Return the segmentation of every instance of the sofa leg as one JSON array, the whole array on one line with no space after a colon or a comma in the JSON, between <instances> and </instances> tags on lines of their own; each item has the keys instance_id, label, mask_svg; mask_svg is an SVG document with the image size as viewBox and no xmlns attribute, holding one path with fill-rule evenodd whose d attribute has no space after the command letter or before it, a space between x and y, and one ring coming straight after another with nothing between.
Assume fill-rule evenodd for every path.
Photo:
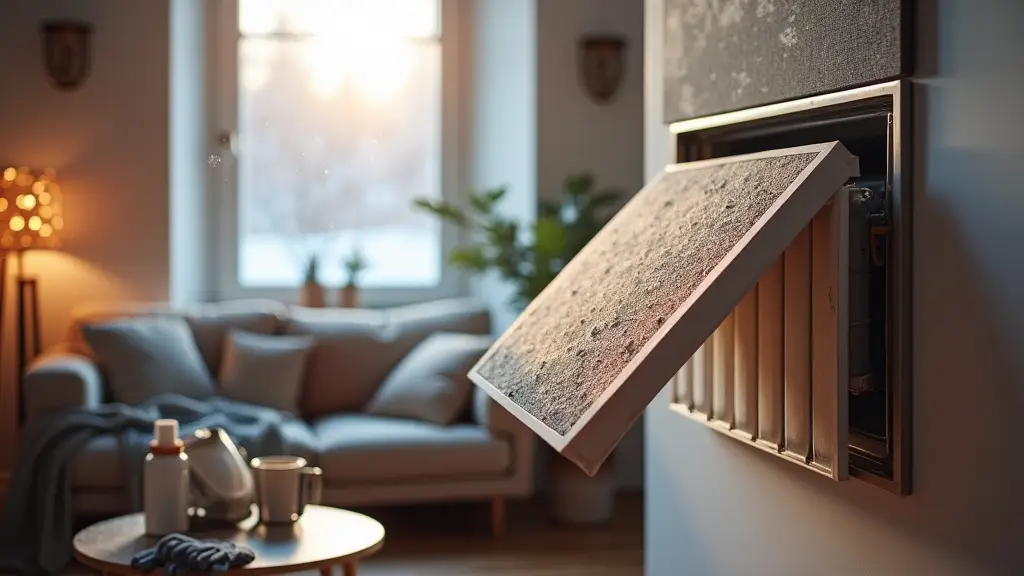
<instances>
[{"instance_id":1,"label":"sofa leg","mask_svg":"<svg viewBox=\"0 0 1024 576\"><path fill-rule=\"evenodd\" d=\"M505 528L505 499L502 497L494 497L491 502L491 522L492 536L499 537L503 536Z\"/></svg>"}]
</instances>

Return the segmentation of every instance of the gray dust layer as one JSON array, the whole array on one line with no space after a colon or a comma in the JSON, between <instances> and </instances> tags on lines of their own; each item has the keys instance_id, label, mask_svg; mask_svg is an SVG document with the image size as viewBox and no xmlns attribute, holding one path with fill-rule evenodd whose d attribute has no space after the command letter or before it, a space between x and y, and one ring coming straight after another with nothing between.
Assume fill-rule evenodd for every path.
<instances>
[{"instance_id":1,"label":"gray dust layer","mask_svg":"<svg viewBox=\"0 0 1024 576\"><path fill-rule=\"evenodd\" d=\"M810 153L743 161L666 173L644 188L563 270L480 367L479 373L518 405L559 434L564 436L625 368L627 364L817 155Z\"/></svg>"}]
</instances>

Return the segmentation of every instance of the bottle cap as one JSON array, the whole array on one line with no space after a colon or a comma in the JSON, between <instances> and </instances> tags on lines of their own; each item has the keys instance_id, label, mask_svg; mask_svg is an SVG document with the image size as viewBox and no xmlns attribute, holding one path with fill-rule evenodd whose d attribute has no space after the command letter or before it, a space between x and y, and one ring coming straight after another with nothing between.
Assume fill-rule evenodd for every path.
<instances>
[{"instance_id":1,"label":"bottle cap","mask_svg":"<svg viewBox=\"0 0 1024 576\"><path fill-rule=\"evenodd\" d=\"M181 445L181 443L178 437L178 422L173 419L157 419L154 424L154 439L152 444L155 446L170 447Z\"/></svg>"}]
</instances>

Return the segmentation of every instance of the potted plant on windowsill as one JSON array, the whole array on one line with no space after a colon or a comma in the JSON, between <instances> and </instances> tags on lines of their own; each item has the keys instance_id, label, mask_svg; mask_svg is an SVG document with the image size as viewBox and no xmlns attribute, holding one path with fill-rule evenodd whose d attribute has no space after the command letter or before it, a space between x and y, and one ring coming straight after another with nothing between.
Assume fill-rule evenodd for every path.
<instances>
[{"instance_id":1,"label":"potted plant on windowsill","mask_svg":"<svg viewBox=\"0 0 1024 576\"><path fill-rule=\"evenodd\" d=\"M345 308L356 308L360 306L360 297L358 284L359 274L368 267L368 263L362 253L359 249L355 249L343 262L343 267L347 274L347 280L344 286L340 289L338 305Z\"/></svg>"},{"instance_id":2,"label":"potted plant on windowsill","mask_svg":"<svg viewBox=\"0 0 1024 576\"><path fill-rule=\"evenodd\" d=\"M325 304L325 295L324 290L318 279L319 259L316 254L310 254L307 260L305 278L300 290L300 305L308 307L323 307Z\"/></svg>"},{"instance_id":3,"label":"potted plant on windowsill","mask_svg":"<svg viewBox=\"0 0 1024 576\"><path fill-rule=\"evenodd\" d=\"M451 250L447 256L453 266L477 273L495 271L516 289L511 305L520 312L597 233L606 222L622 194L615 189L596 189L594 177L589 172L566 177L561 201L540 200L538 221L528 226L499 214L496 209L507 190L502 187L470 193L463 204L417 198L416 205L466 232L469 242ZM607 520L612 512L615 492L613 458L609 458L596 476L590 477L556 454L549 462L551 510L556 519L568 523L594 523Z\"/></svg>"}]
</instances>

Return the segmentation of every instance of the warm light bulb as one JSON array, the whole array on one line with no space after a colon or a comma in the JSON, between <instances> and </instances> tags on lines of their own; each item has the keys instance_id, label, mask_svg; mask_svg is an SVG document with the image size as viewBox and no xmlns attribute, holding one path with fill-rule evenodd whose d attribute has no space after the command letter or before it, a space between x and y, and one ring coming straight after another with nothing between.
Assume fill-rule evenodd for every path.
<instances>
[{"instance_id":1,"label":"warm light bulb","mask_svg":"<svg viewBox=\"0 0 1024 576\"><path fill-rule=\"evenodd\" d=\"M48 219L52 217L52 209L48 206L41 206L39 209L39 214L43 219ZM4 210L0 209L0 211L1 212Z\"/></svg>"},{"instance_id":2,"label":"warm light bulb","mask_svg":"<svg viewBox=\"0 0 1024 576\"><path fill-rule=\"evenodd\" d=\"M52 220L52 225L55 230L61 230L64 223L62 217L56 215Z\"/></svg>"},{"instance_id":3,"label":"warm light bulb","mask_svg":"<svg viewBox=\"0 0 1024 576\"><path fill-rule=\"evenodd\" d=\"M37 231L39 230L42 224L42 219L38 216L31 216L28 221L28 226L30 230Z\"/></svg>"},{"instance_id":4,"label":"warm light bulb","mask_svg":"<svg viewBox=\"0 0 1024 576\"><path fill-rule=\"evenodd\" d=\"M0 198L0 212L6 211L7 209L9 204L7 199L5 198Z\"/></svg>"},{"instance_id":5,"label":"warm light bulb","mask_svg":"<svg viewBox=\"0 0 1024 576\"><path fill-rule=\"evenodd\" d=\"M36 180L32 185L32 192L36 194L41 194L45 189L46 183L41 180Z\"/></svg>"},{"instance_id":6,"label":"warm light bulb","mask_svg":"<svg viewBox=\"0 0 1024 576\"><path fill-rule=\"evenodd\" d=\"M39 232L40 237L46 238L51 236L53 232L52 225L44 223L40 228L38 232Z\"/></svg>"},{"instance_id":7,"label":"warm light bulb","mask_svg":"<svg viewBox=\"0 0 1024 576\"><path fill-rule=\"evenodd\" d=\"M25 219L19 215L15 215L10 219L9 224L10 229L14 231L18 231L22 230L25 226Z\"/></svg>"},{"instance_id":8,"label":"warm light bulb","mask_svg":"<svg viewBox=\"0 0 1024 576\"><path fill-rule=\"evenodd\" d=\"M17 170L12 167L7 167L3 172L3 179L9 182L14 181L17 176Z\"/></svg>"},{"instance_id":9,"label":"warm light bulb","mask_svg":"<svg viewBox=\"0 0 1024 576\"><path fill-rule=\"evenodd\" d=\"M36 204L36 197L30 194L26 194L24 195L20 195L17 199L16 204L20 207L25 210L30 210L34 208Z\"/></svg>"},{"instance_id":10,"label":"warm light bulb","mask_svg":"<svg viewBox=\"0 0 1024 576\"><path fill-rule=\"evenodd\" d=\"M44 206L49 204L52 198L50 193L44 191L44 192L39 193L38 198L39 204L44 205Z\"/></svg>"}]
</instances>

